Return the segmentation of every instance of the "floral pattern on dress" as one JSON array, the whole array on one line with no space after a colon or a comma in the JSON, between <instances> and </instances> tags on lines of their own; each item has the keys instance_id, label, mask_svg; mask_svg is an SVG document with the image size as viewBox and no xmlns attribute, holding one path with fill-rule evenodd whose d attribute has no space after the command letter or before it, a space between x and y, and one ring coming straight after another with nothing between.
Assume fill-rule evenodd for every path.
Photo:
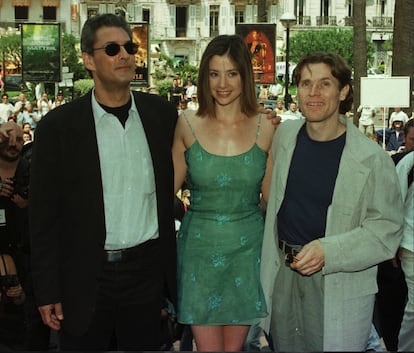
<instances>
[{"instance_id":1,"label":"floral pattern on dress","mask_svg":"<svg viewBox=\"0 0 414 353\"><path fill-rule=\"evenodd\" d=\"M178 299L177 314L179 322L186 324L199 325L253 324L268 314L260 281L260 268L259 264L264 226L262 213L259 206L261 182L263 178L268 155L255 144L247 153L231 157L214 155L203 150L197 140L186 152L186 160L188 168L188 181L191 194L190 206L183 219L178 237L177 255L178 269Z\"/></svg>"},{"instance_id":2,"label":"floral pattern on dress","mask_svg":"<svg viewBox=\"0 0 414 353\"><path fill-rule=\"evenodd\" d=\"M222 296L216 294L216 295L211 296L208 300L208 309L210 310L214 310L218 309L221 305L222 300Z\"/></svg>"}]
</instances>

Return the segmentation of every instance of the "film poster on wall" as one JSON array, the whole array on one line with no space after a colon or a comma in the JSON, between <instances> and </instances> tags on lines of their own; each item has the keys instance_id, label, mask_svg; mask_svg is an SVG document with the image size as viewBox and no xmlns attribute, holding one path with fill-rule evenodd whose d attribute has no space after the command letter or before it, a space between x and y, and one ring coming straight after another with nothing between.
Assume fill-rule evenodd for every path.
<instances>
[{"instance_id":1,"label":"film poster on wall","mask_svg":"<svg viewBox=\"0 0 414 353\"><path fill-rule=\"evenodd\" d=\"M61 82L61 28L59 23L25 23L21 25L22 61L22 78L24 82Z\"/></svg>"},{"instance_id":2,"label":"film poster on wall","mask_svg":"<svg viewBox=\"0 0 414 353\"><path fill-rule=\"evenodd\" d=\"M255 80L256 83L265 84L270 84L275 82L276 75L275 71L275 54L276 32L276 24L238 24L236 27L236 33L243 37L246 44L250 51Z\"/></svg>"},{"instance_id":3,"label":"film poster on wall","mask_svg":"<svg viewBox=\"0 0 414 353\"><path fill-rule=\"evenodd\" d=\"M139 45L138 51L135 55L135 60L136 66L134 78L132 82L133 86L148 87L149 83L148 79L149 67L148 68L149 60L149 30L148 23L132 23L131 26L133 37L133 42Z\"/></svg>"}]
</instances>

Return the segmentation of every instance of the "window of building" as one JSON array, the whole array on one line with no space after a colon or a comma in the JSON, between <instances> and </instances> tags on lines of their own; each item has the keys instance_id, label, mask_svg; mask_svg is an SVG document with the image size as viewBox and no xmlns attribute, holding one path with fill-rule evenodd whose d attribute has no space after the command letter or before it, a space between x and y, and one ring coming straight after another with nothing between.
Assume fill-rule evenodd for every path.
<instances>
[{"instance_id":1,"label":"window of building","mask_svg":"<svg viewBox=\"0 0 414 353\"><path fill-rule=\"evenodd\" d=\"M98 8L96 7L88 7L87 12L87 17L88 19L98 14Z\"/></svg>"},{"instance_id":2,"label":"window of building","mask_svg":"<svg viewBox=\"0 0 414 353\"><path fill-rule=\"evenodd\" d=\"M304 16L305 15L304 11L305 5L305 0L295 0L294 15L297 17L295 18L300 18Z\"/></svg>"},{"instance_id":3,"label":"window of building","mask_svg":"<svg viewBox=\"0 0 414 353\"><path fill-rule=\"evenodd\" d=\"M218 35L219 33L219 5L211 5L210 8L210 37L214 37Z\"/></svg>"},{"instance_id":4,"label":"window of building","mask_svg":"<svg viewBox=\"0 0 414 353\"><path fill-rule=\"evenodd\" d=\"M380 14L381 16L385 15L386 1L387 0L379 0Z\"/></svg>"},{"instance_id":5,"label":"window of building","mask_svg":"<svg viewBox=\"0 0 414 353\"><path fill-rule=\"evenodd\" d=\"M329 18L329 6L330 0L321 0L320 12L322 17L322 20L323 24L328 24Z\"/></svg>"},{"instance_id":6,"label":"window of building","mask_svg":"<svg viewBox=\"0 0 414 353\"><path fill-rule=\"evenodd\" d=\"M15 20L18 21L27 21L29 17L29 7L27 6L15 6Z\"/></svg>"},{"instance_id":7,"label":"window of building","mask_svg":"<svg viewBox=\"0 0 414 353\"><path fill-rule=\"evenodd\" d=\"M236 8L235 11L235 22L236 24L240 23L244 23L245 22L244 18L245 16L244 11L245 10Z\"/></svg>"},{"instance_id":8,"label":"window of building","mask_svg":"<svg viewBox=\"0 0 414 353\"><path fill-rule=\"evenodd\" d=\"M349 1L348 4L348 14L346 14L350 17L354 16L353 15L353 12L352 1Z\"/></svg>"},{"instance_id":9,"label":"window of building","mask_svg":"<svg viewBox=\"0 0 414 353\"><path fill-rule=\"evenodd\" d=\"M143 8L142 11L142 18L144 22L150 23L150 9L147 8Z\"/></svg>"},{"instance_id":10,"label":"window of building","mask_svg":"<svg viewBox=\"0 0 414 353\"><path fill-rule=\"evenodd\" d=\"M57 18L56 13L56 7L43 7L43 20L48 21L56 21Z\"/></svg>"},{"instance_id":11,"label":"window of building","mask_svg":"<svg viewBox=\"0 0 414 353\"><path fill-rule=\"evenodd\" d=\"M185 37L186 35L187 14L187 7L181 6L176 6L176 37Z\"/></svg>"}]
</instances>

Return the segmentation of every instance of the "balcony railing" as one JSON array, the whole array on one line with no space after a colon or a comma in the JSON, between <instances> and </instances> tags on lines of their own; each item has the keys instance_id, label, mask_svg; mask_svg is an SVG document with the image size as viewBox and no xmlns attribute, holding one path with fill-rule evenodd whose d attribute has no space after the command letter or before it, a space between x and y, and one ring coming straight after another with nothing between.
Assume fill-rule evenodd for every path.
<instances>
[{"instance_id":1,"label":"balcony railing","mask_svg":"<svg viewBox=\"0 0 414 353\"><path fill-rule=\"evenodd\" d=\"M353 17L349 16L348 16L344 18L344 22L345 26L353 26Z\"/></svg>"},{"instance_id":2,"label":"balcony railing","mask_svg":"<svg viewBox=\"0 0 414 353\"><path fill-rule=\"evenodd\" d=\"M316 25L319 26L336 26L337 24L336 16L316 16Z\"/></svg>"},{"instance_id":3,"label":"balcony railing","mask_svg":"<svg viewBox=\"0 0 414 353\"><path fill-rule=\"evenodd\" d=\"M375 27L392 27L393 25L393 21L392 17L385 17L379 16L381 17L373 17L372 20L372 25Z\"/></svg>"},{"instance_id":4,"label":"balcony railing","mask_svg":"<svg viewBox=\"0 0 414 353\"><path fill-rule=\"evenodd\" d=\"M186 37L186 27L176 27L176 37Z\"/></svg>"},{"instance_id":5,"label":"balcony railing","mask_svg":"<svg viewBox=\"0 0 414 353\"><path fill-rule=\"evenodd\" d=\"M297 19L297 25L307 26L311 26L311 17L309 16L298 16Z\"/></svg>"}]
</instances>

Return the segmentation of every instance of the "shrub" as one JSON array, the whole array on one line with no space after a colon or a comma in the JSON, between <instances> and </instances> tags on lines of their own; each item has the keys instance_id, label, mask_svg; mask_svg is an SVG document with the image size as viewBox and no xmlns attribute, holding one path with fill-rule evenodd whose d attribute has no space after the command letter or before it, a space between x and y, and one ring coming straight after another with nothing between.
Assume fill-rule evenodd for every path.
<instances>
[{"instance_id":1,"label":"shrub","mask_svg":"<svg viewBox=\"0 0 414 353\"><path fill-rule=\"evenodd\" d=\"M82 79L74 82L74 98L77 98L86 94L90 90L94 87L94 83L92 79Z\"/></svg>"}]
</instances>

